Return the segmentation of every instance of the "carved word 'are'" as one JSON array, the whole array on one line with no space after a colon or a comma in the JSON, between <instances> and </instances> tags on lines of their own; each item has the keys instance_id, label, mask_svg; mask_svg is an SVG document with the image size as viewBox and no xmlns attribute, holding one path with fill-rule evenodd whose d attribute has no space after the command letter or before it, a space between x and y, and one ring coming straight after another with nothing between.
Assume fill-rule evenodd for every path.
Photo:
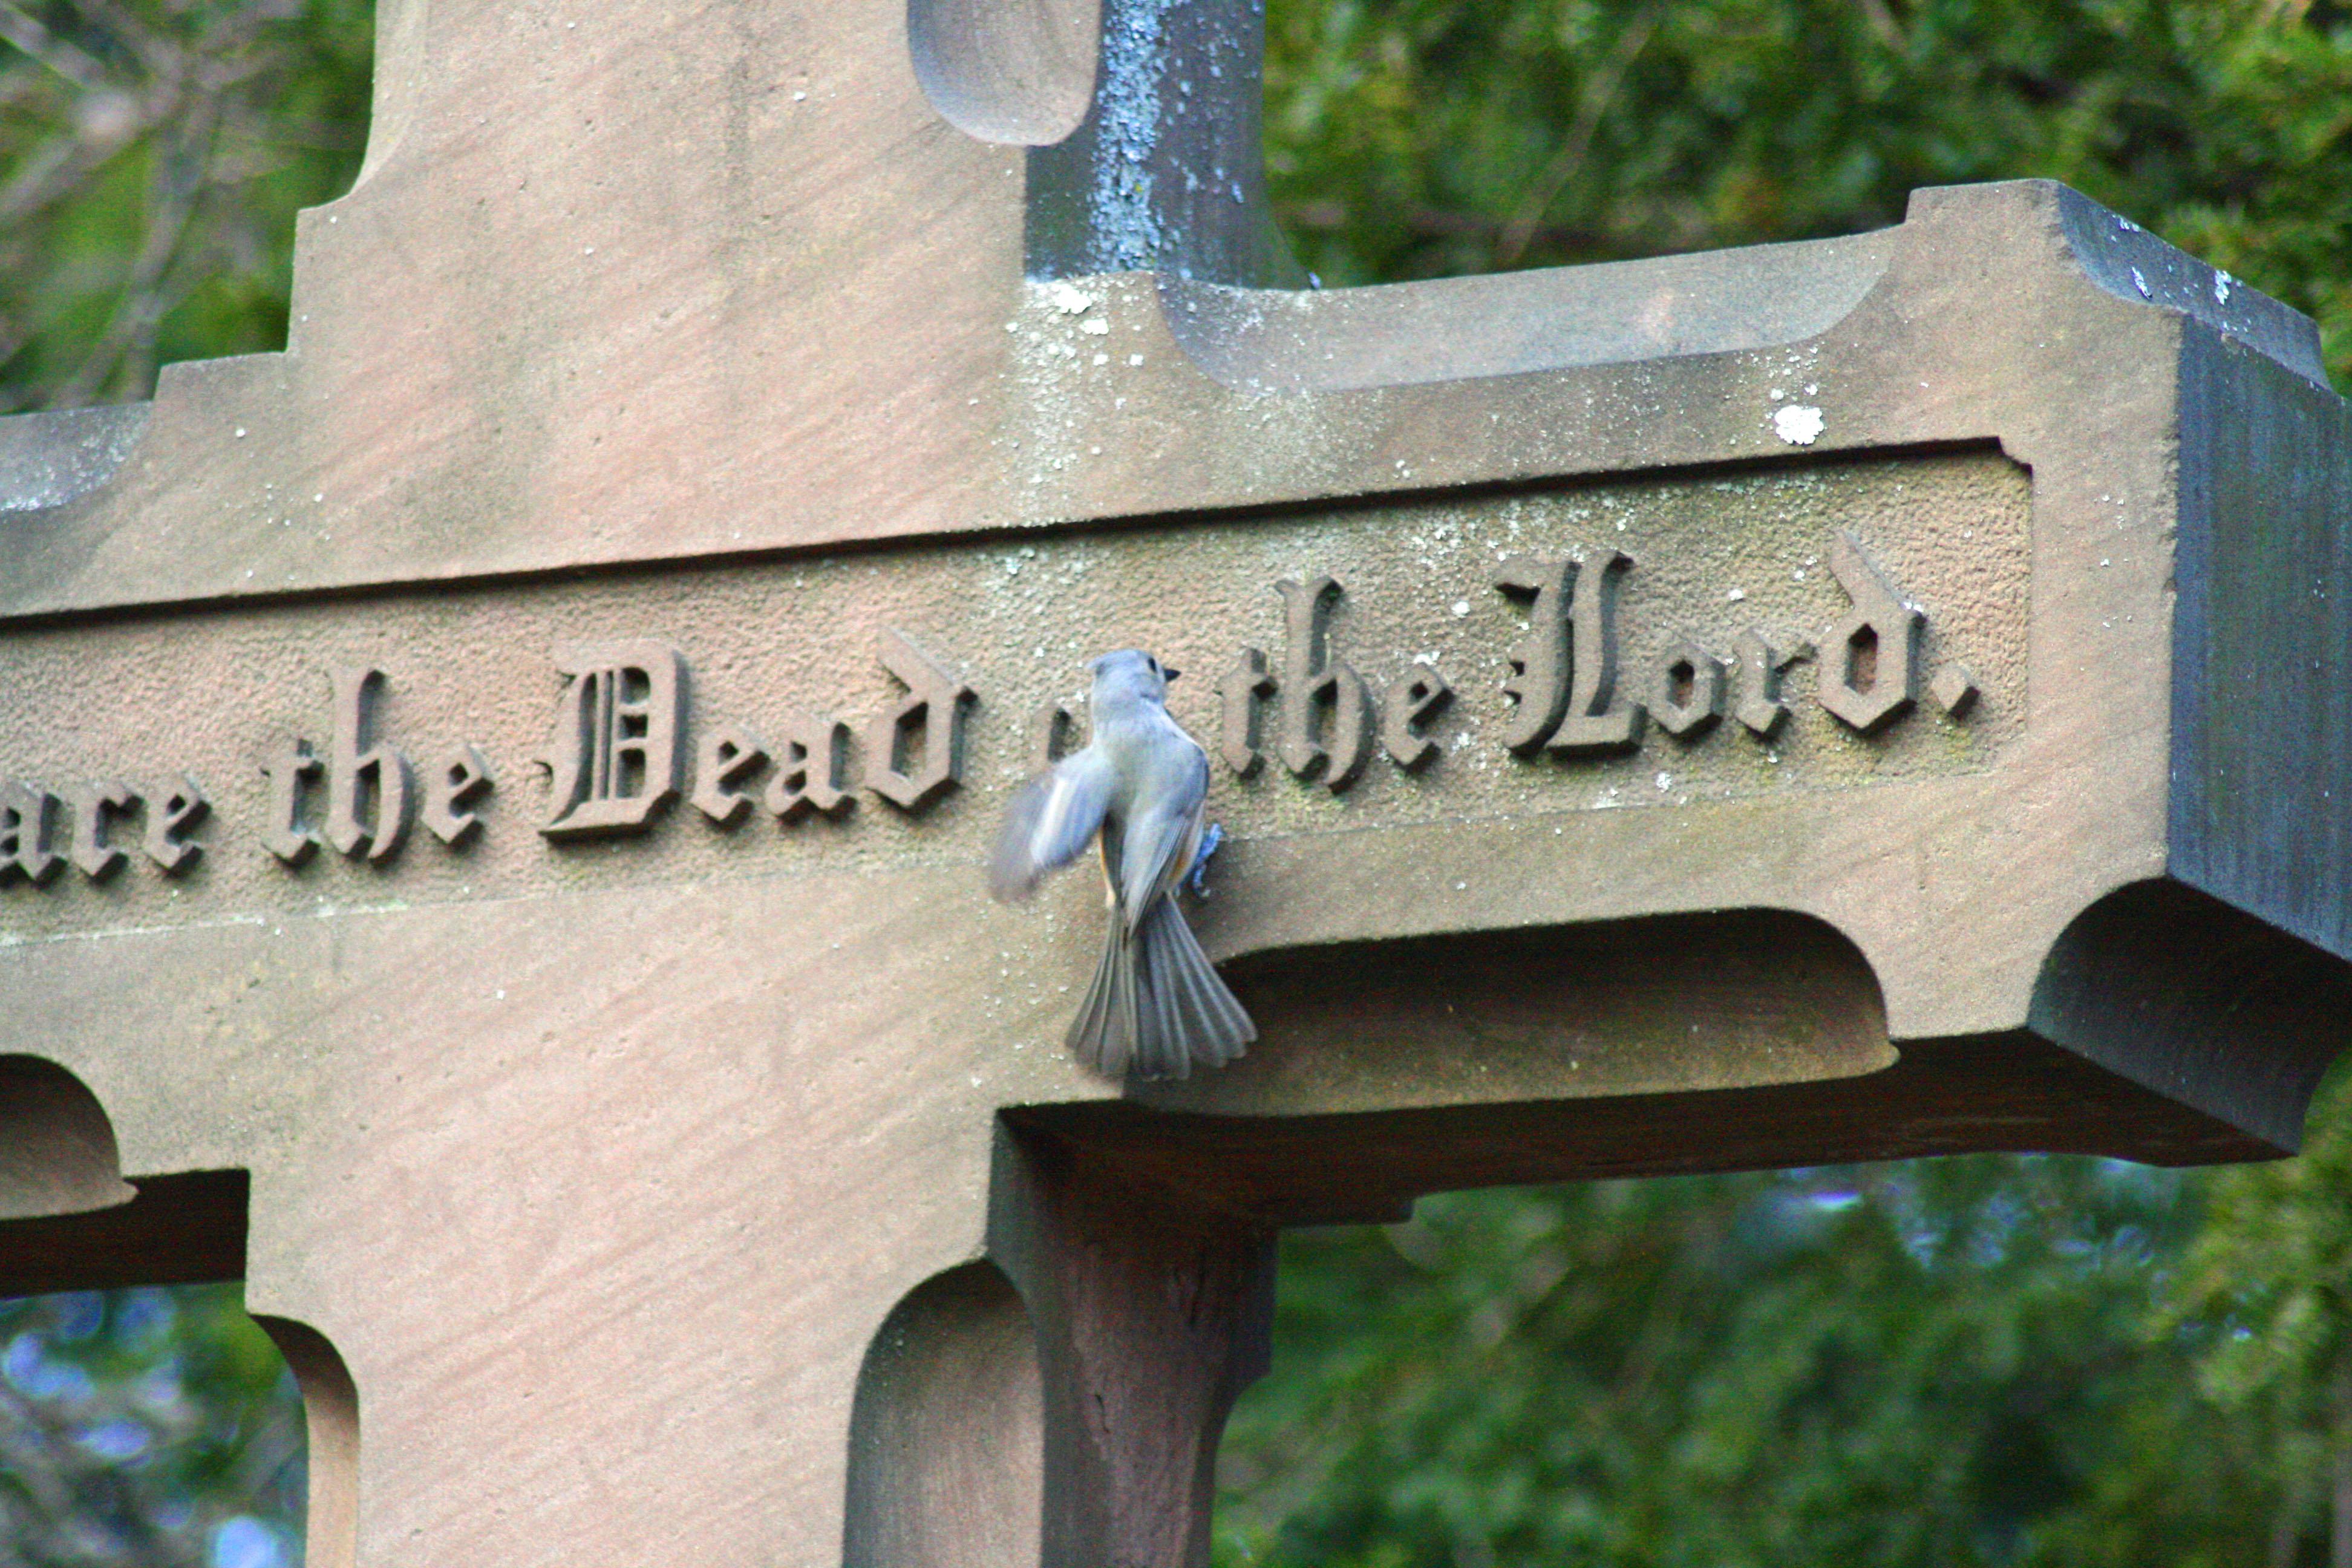
<instances>
[{"instance_id":1,"label":"carved word 'are'","mask_svg":"<svg viewBox=\"0 0 2352 1568\"><path fill-rule=\"evenodd\" d=\"M1516 755L1589 756L1622 752L1638 744L1645 718L1681 740L1696 741L1728 714L1760 737L1769 737L1790 715L1780 688L1785 669L1817 651L1810 641L1777 644L1752 627L1736 635L1729 658L1687 637L1666 649L1639 696L1628 693L1622 671L1616 610L1619 591L1636 563L1622 552L1604 548L1575 556L1516 558L1496 568L1492 585L1528 610L1528 632L1509 651L1502 743ZM1424 729L1453 696L1435 669L1416 666L1396 679L1377 702L1363 678L1329 649L1329 617L1343 591L1331 576L1277 583L1285 605L1286 647L1278 667L1256 647L1244 647L1215 685L1221 707L1218 752L1236 775L1253 776L1269 747L1294 775L1344 791L1364 767L1376 740L1400 767L1419 768L1437 749ZM1918 662L1927 616L1903 596L1852 535L1842 531L1832 541L1828 563L1851 604L1821 643L1817 700L1838 721L1859 732L1874 731L1914 705L1921 689ZM1959 718L1977 696L1973 677L1957 664L1939 671L1930 689L1948 713ZM1051 714L1041 752L1058 752Z\"/></svg>"},{"instance_id":2,"label":"carved word 'are'","mask_svg":"<svg viewBox=\"0 0 2352 1568\"><path fill-rule=\"evenodd\" d=\"M211 805L197 783L183 773L143 793L114 780L81 784L60 794L16 780L0 784L0 886L20 883L47 887L70 865L87 880L102 883L116 875L131 859L124 845L133 842L158 874L176 877L194 865L204 847L187 836L207 816Z\"/></svg>"}]
</instances>

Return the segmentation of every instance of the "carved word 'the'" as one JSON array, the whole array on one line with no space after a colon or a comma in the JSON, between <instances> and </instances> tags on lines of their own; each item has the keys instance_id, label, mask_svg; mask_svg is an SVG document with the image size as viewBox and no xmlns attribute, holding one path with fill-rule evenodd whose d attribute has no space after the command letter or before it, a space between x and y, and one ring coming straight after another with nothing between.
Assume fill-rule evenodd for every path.
<instances>
[{"instance_id":1,"label":"carved word 'the'","mask_svg":"<svg viewBox=\"0 0 2352 1568\"><path fill-rule=\"evenodd\" d=\"M1214 686L1221 704L1218 753L1237 774L1249 778L1261 765L1260 712L1266 703L1278 702L1276 754L1296 778L1319 782L1334 793L1344 790L1360 774L1375 737L1399 766L1417 768L1436 752L1422 729L1447 703L1451 690L1433 668L1415 668L1388 691L1386 723L1378 721L1378 708L1362 677L1328 650L1329 616L1343 594L1340 585L1327 574L1285 582L1276 585L1285 602L1286 651L1279 677L1270 673L1263 651L1245 647Z\"/></svg>"}]
</instances>

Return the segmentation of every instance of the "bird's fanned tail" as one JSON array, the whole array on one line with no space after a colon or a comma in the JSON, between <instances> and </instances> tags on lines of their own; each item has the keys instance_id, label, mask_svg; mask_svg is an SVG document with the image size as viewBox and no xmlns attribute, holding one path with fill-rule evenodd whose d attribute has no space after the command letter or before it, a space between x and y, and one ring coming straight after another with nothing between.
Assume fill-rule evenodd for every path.
<instances>
[{"instance_id":1,"label":"bird's fanned tail","mask_svg":"<svg viewBox=\"0 0 2352 1568\"><path fill-rule=\"evenodd\" d=\"M1113 919L1096 970L1066 1038L1067 1047L1083 1067L1113 1079L1126 1075L1134 1058L1137 1033L1133 966L1122 921Z\"/></svg>"},{"instance_id":2,"label":"bird's fanned tail","mask_svg":"<svg viewBox=\"0 0 2352 1568\"><path fill-rule=\"evenodd\" d=\"M1122 920L1113 918L1097 969L1069 1032L1067 1046L1083 1065L1108 1077L1187 1078L1195 1066L1220 1066L1241 1056L1257 1034L1248 1016L1215 972L1171 898L1154 899L1132 935Z\"/></svg>"}]
</instances>

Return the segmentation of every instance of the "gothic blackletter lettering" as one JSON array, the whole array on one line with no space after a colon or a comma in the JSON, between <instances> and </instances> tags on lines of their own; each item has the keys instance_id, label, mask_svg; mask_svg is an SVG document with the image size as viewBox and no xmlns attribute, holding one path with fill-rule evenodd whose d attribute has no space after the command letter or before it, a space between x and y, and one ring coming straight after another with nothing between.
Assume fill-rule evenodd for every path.
<instances>
[{"instance_id":1,"label":"gothic blackletter lettering","mask_svg":"<svg viewBox=\"0 0 2352 1568\"><path fill-rule=\"evenodd\" d=\"M1400 677L1388 692L1383 707L1382 742L1393 762L1409 771L1422 766L1438 752L1437 742L1423 732L1423 727L1444 707L1452 696L1449 685L1433 668L1417 666Z\"/></svg>"},{"instance_id":2,"label":"gothic blackletter lettering","mask_svg":"<svg viewBox=\"0 0 2352 1568\"><path fill-rule=\"evenodd\" d=\"M370 667L333 670L333 738L327 769L329 803L324 832L329 842L346 858L364 854L369 860L381 863L396 852L405 837L411 793L409 767L402 754L386 746L371 747L373 707L383 686L383 672Z\"/></svg>"},{"instance_id":3,"label":"gothic blackletter lettering","mask_svg":"<svg viewBox=\"0 0 2352 1568\"><path fill-rule=\"evenodd\" d=\"M1503 688L1518 704L1503 738L1507 748L1524 755L1540 747L1557 754L1622 750L1637 742L1644 710L1640 702L1619 702L1616 690L1615 598L1622 577L1634 563L1614 549L1591 552L1582 560L1522 560L1505 563L1492 580L1507 595L1531 599L1528 634L1508 655L1516 674Z\"/></svg>"},{"instance_id":4,"label":"gothic blackletter lettering","mask_svg":"<svg viewBox=\"0 0 2352 1568\"><path fill-rule=\"evenodd\" d=\"M1742 632L1736 644L1743 694L1734 710L1735 718L1759 737L1769 738L1790 711L1780 695L1782 670L1811 655L1811 642L1799 641L1784 651L1756 630Z\"/></svg>"},{"instance_id":5,"label":"gothic blackletter lettering","mask_svg":"<svg viewBox=\"0 0 2352 1568\"><path fill-rule=\"evenodd\" d=\"M555 654L556 669L570 680L560 700L558 727L547 757L551 771L551 816L540 831L555 838L640 831L679 794L679 738L685 693L684 663L677 649L655 640L559 645Z\"/></svg>"},{"instance_id":6,"label":"gothic blackletter lettering","mask_svg":"<svg viewBox=\"0 0 2352 1568\"><path fill-rule=\"evenodd\" d=\"M307 825L305 811L306 782L320 771L308 742L295 737L278 756L263 763L260 770L270 782L270 819L262 835L263 845L273 856L289 866L300 866L316 851L318 837Z\"/></svg>"},{"instance_id":7,"label":"gothic blackletter lettering","mask_svg":"<svg viewBox=\"0 0 2352 1568\"><path fill-rule=\"evenodd\" d=\"M1622 750L1636 744L1644 713L1640 702L1618 702L1615 689L1618 657L1614 621L1616 598L1622 578L1633 563L1630 557L1613 549L1590 552L1580 561L1570 614L1572 673L1567 712L1547 746L1554 753Z\"/></svg>"},{"instance_id":8,"label":"gothic blackletter lettering","mask_svg":"<svg viewBox=\"0 0 2352 1568\"><path fill-rule=\"evenodd\" d=\"M1328 655L1328 619L1343 590L1328 575L1317 575L1301 582L1284 580L1276 584L1286 605L1286 641L1284 671L1280 683L1281 712L1278 750L1286 767L1301 779L1319 778L1334 793L1348 788L1366 760L1372 726L1371 700L1364 683L1347 664Z\"/></svg>"},{"instance_id":9,"label":"gothic blackletter lettering","mask_svg":"<svg viewBox=\"0 0 2352 1568\"><path fill-rule=\"evenodd\" d=\"M1929 693L1953 720L1965 720L1972 710L1979 694L1974 675L1966 664L1949 662L1941 667L1928 683Z\"/></svg>"},{"instance_id":10,"label":"gothic blackletter lettering","mask_svg":"<svg viewBox=\"0 0 2352 1568\"><path fill-rule=\"evenodd\" d=\"M1076 747L1076 723L1066 704L1058 700L1048 700L1033 713L1027 727L1028 755L1032 770L1040 771L1051 767Z\"/></svg>"},{"instance_id":11,"label":"gothic blackletter lettering","mask_svg":"<svg viewBox=\"0 0 2352 1568\"><path fill-rule=\"evenodd\" d=\"M1219 677L1213 687L1221 700L1220 756L1238 777L1248 778L1255 773L1263 762L1259 745L1260 704L1276 693L1276 684L1268 672L1263 651L1254 647L1243 647L1234 665Z\"/></svg>"},{"instance_id":12,"label":"gothic blackletter lettering","mask_svg":"<svg viewBox=\"0 0 2352 1568\"><path fill-rule=\"evenodd\" d=\"M58 825L59 801L55 795L13 780L0 786L0 885L23 879L37 886L47 884L61 871L66 860L54 847Z\"/></svg>"},{"instance_id":13,"label":"gothic blackletter lettering","mask_svg":"<svg viewBox=\"0 0 2352 1568\"><path fill-rule=\"evenodd\" d=\"M1670 649L1661 665L1656 691L1649 710L1659 725L1678 739L1696 740L1714 727L1723 712L1726 686L1726 660L1694 642L1685 641Z\"/></svg>"},{"instance_id":14,"label":"gothic blackletter lettering","mask_svg":"<svg viewBox=\"0 0 2352 1568\"><path fill-rule=\"evenodd\" d=\"M1520 755L1533 754L1549 738L1566 710L1569 681L1569 618L1576 566L1573 561L1519 558L1504 563L1493 574L1492 583L1507 595L1529 599L1528 634L1507 652L1512 673L1503 684L1502 690L1516 702L1499 739L1507 749Z\"/></svg>"},{"instance_id":15,"label":"gothic blackletter lettering","mask_svg":"<svg viewBox=\"0 0 2352 1568\"><path fill-rule=\"evenodd\" d=\"M964 709L976 700L975 693L903 634L886 626L879 634L878 656L885 668L907 689L907 696L871 721L866 734L867 770L866 786L903 810L917 811L961 781Z\"/></svg>"},{"instance_id":16,"label":"gothic blackletter lettering","mask_svg":"<svg viewBox=\"0 0 2352 1568\"><path fill-rule=\"evenodd\" d=\"M165 876L180 875L202 855L202 846L184 837L205 818L210 804L194 780L184 773L160 789L148 794L142 850Z\"/></svg>"},{"instance_id":17,"label":"gothic blackletter lettering","mask_svg":"<svg viewBox=\"0 0 2352 1568\"><path fill-rule=\"evenodd\" d=\"M1853 605L1848 614L1832 626L1822 645L1818 700L1832 715L1857 731L1868 732L1910 707L1916 694L1918 654L1925 617L1917 608L1904 602L1899 592L1865 553L1853 534L1840 530L1832 542L1828 562Z\"/></svg>"},{"instance_id":18,"label":"gothic blackletter lettering","mask_svg":"<svg viewBox=\"0 0 2352 1568\"><path fill-rule=\"evenodd\" d=\"M724 724L705 734L698 744L694 790L688 799L711 821L721 827L733 827L753 806L751 796L739 787L751 778L768 760L764 742L744 725Z\"/></svg>"},{"instance_id":19,"label":"gothic blackletter lettering","mask_svg":"<svg viewBox=\"0 0 2352 1568\"><path fill-rule=\"evenodd\" d=\"M127 859L125 852L111 842L110 830L113 822L130 814L139 798L124 784L110 781L84 784L72 791L69 814L72 821L72 840L69 857L75 865L90 881L104 880L119 871Z\"/></svg>"},{"instance_id":20,"label":"gothic blackletter lettering","mask_svg":"<svg viewBox=\"0 0 2352 1568\"><path fill-rule=\"evenodd\" d=\"M488 766L478 749L470 743L460 743L446 754L429 772L420 818L440 842L455 848L478 833L482 826L479 814L469 808L495 787Z\"/></svg>"},{"instance_id":21,"label":"gothic blackletter lettering","mask_svg":"<svg viewBox=\"0 0 2352 1568\"><path fill-rule=\"evenodd\" d=\"M850 732L845 722L789 713L786 720L785 740L777 759L777 771L765 791L766 808L787 825L813 812L836 816L855 805L845 779Z\"/></svg>"}]
</instances>

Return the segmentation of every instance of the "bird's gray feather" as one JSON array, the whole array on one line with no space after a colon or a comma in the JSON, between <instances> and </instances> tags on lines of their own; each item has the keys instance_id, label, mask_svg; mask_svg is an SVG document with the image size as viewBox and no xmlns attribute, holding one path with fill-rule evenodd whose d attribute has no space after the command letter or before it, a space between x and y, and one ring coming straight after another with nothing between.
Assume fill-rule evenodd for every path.
<instances>
[{"instance_id":1,"label":"bird's gray feather","mask_svg":"<svg viewBox=\"0 0 2352 1568\"><path fill-rule=\"evenodd\" d=\"M1013 799L987 870L991 893L1001 901L1021 900L1032 895L1045 874L1076 859L1098 831L1111 798L1114 782L1111 766L1091 749L1072 755L1025 785Z\"/></svg>"}]
</instances>

